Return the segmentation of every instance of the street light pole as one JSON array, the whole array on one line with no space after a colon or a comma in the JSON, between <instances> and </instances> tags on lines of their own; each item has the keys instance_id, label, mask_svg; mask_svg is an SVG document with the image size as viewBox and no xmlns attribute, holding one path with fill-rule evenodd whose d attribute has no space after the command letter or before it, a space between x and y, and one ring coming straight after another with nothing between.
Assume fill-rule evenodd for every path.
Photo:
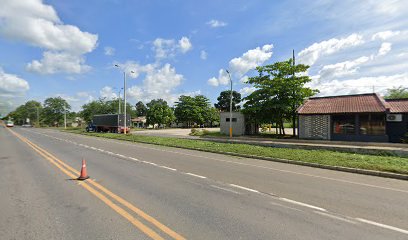
<instances>
[{"instance_id":1,"label":"street light pole","mask_svg":"<svg viewBox=\"0 0 408 240\"><path fill-rule=\"evenodd\" d=\"M126 135L127 116L126 117L127 112L126 107L126 73L124 70L123 74L124 72L124 134Z\"/></svg>"},{"instance_id":2,"label":"street light pole","mask_svg":"<svg viewBox=\"0 0 408 240\"><path fill-rule=\"evenodd\" d=\"M121 112L121 99L120 95L121 91L123 88L121 88L118 93L118 106L119 104L118 108L119 106L118 110L118 114L122 113Z\"/></svg>"},{"instance_id":3,"label":"street light pole","mask_svg":"<svg viewBox=\"0 0 408 240\"><path fill-rule=\"evenodd\" d=\"M40 127L39 124L39 107L36 108L37 112L37 127L39 128Z\"/></svg>"},{"instance_id":4,"label":"street light pole","mask_svg":"<svg viewBox=\"0 0 408 240\"><path fill-rule=\"evenodd\" d=\"M126 72L124 69L123 73L124 79L124 89L123 87L124 93L124 134L128 133L126 132L127 124L127 111L126 107L127 103L126 98ZM114 66L119 68L120 66L117 64L114 65ZM134 73L132 70L131 73Z\"/></svg>"},{"instance_id":5,"label":"street light pole","mask_svg":"<svg viewBox=\"0 0 408 240\"><path fill-rule=\"evenodd\" d=\"M230 73L227 69L226 71L228 74L230 81L230 86L231 84L230 91L230 115L229 132L230 138L232 138L232 100L233 96L232 89L232 81Z\"/></svg>"},{"instance_id":6,"label":"street light pole","mask_svg":"<svg viewBox=\"0 0 408 240\"><path fill-rule=\"evenodd\" d=\"M66 129L66 106L64 106L64 129Z\"/></svg>"}]
</instances>

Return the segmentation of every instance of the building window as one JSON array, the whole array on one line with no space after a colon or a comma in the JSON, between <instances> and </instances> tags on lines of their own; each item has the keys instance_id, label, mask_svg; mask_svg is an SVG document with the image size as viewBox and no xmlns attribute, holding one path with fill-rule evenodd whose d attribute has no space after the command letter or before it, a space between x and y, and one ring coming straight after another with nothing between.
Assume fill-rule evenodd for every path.
<instances>
[{"instance_id":1,"label":"building window","mask_svg":"<svg viewBox=\"0 0 408 240\"><path fill-rule=\"evenodd\" d=\"M237 118L232 118L232 122L237 122ZM230 118L226 118L226 122L230 122Z\"/></svg>"},{"instance_id":2,"label":"building window","mask_svg":"<svg viewBox=\"0 0 408 240\"><path fill-rule=\"evenodd\" d=\"M354 135L356 134L355 127L356 126L355 119L355 115L334 115L332 116L333 122L333 133L335 134Z\"/></svg>"},{"instance_id":3,"label":"building window","mask_svg":"<svg viewBox=\"0 0 408 240\"><path fill-rule=\"evenodd\" d=\"M383 114L362 114L359 116L360 126L360 134L363 135L385 135L385 115Z\"/></svg>"},{"instance_id":4,"label":"building window","mask_svg":"<svg viewBox=\"0 0 408 240\"><path fill-rule=\"evenodd\" d=\"M230 122L230 118L226 118L226 122Z\"/></svg>"}]
</instances>

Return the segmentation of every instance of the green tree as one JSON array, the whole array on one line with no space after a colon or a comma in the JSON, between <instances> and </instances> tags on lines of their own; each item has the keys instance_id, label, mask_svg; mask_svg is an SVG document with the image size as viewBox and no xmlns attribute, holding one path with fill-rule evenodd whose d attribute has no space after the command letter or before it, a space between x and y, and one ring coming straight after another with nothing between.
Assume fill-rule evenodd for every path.
<instances>
[{"instance_id":1,"label":"green tree","mask_svg":"<svg viewBox=\"0 0 408 240\"><path fill-rule=\"evenodd\" d=\"M175 103L175 108L174 112L178 122L182 122L186 124L187 127L191 127L194 123L199 124L203 124L209 122L210 114L210 102L208 98L202 95L198 95L194 97L183 95L179 97L179 101Z\"/></svg>"},{"instance_id":2,"label":"green tree","mask_svg":"<svg viewBox=\"0 0 408 240\"><path fill-rule=\"evenodd\" d=\"M387 89L387 93L384 98L387 99L395 99L408 98L408 88L405 88L402 86L394 88L396 87L389 89Z\"/></svg>"},{"instance_id":3,"label":"green tree","mask_svg":"<svg viewBox=\"0 0 408 240\"><path fill-rule=\"evenodd\" d=\"M217 99L219 101L213 105L218 109L221 111L225 112L230 110L230 105L231 91L229 90L225 90L227 91L222 91ZM235 91L232 91L232 96L233 94L232 101L232 107L233 111L236 111L240 109L242 107L239 105L241 102L241 94Z\"/></svg>"},{"instance_id":4,"label":"green tree","mask_svg":"<svg viewBox=\"0 0 408 240\"><path fill-rule=\"evenodd\" d=\"M179 101L175 103L174 112L177 122L184 123L187 127L191 127L194 124L196 116L198 112L195 102L194 98L190 96L181 95L178 100Z\"/></svg>"},{"instance_id":5,"label":"green tree","mask_svg":"<svg viewBox=\"0 0 408 240\"><path fill-rule=\"evenodd\" d=\"M295 124L296 120L296 109L303 103L305 99L315 94L319 91L303 86L307 83L311 81L310 77L303 74L310 67L302 64L294 65L292 59L289 60L275 63L270 65L262 66L256 68L259 74L258 76L249 78L248 83L253 85L256 89L254 92L245 98L246 102L244 105L244 113L249 116L249 119L258 123L276 123L282 133L285 134L283 124L285 119L291 119ZM295 126L293 126L293 133L295 133Z\"/></svg>"},{"instance_id":6,"label":"green tree","mask_svg":"<svg viewBox=\"0 0 408 240\"><path fill-rule=\"evenodd\" d=\"M162 99L154 99L156 100L151 100L147 105L148 110L147 111L146 118L147 124L150 124L155 125L155 124L167 126L168 125L175 120L175 117L172 109L168 106L167 102Z\"/></svg>"},{"instance_id":7,"label":"green tree","mask_svg":"<svg viewBox=\"0 0 408 240\"><path fill-rule=\"evenodd\" d=\"M29 119L31 124L36 124L37 122L37 109L38 111L39 123L40 121L42 108L41 103L37 101L31 100L22 105L18 107L13 111L8 114L7 118L11 118L17 124L21 125L26 123L28 118Z\"/></svg>"},{"instance_id":8,"label":"green tree","mask_svg":"<svg viewBox=\"0 0 408 240\"><path fill-rule=\"evenodd\" d=\"M44 101L43 116L42 114L44 123L51 126L58 126L62 123L64 119L64 116L65 110L68 114L71 107L67 102L66 100L60 97L55 97L53 98L48 98Z\"/></svg>"},{"instance_id":9,"label":"green tree","mask_svg":"<svg viewBox=\"0 0 408 240\"><path fill-rule=\"evenodd\" d=\"M82 106L82 111L78 114L85 120L83 121L89 122L91 121L94 115L101 114L117 114L119 111L119 99L117 99L106 101L104 97L99 99L88 103ZM132 106L131 104L127 103L127 107L126 109L127 113L131 116L136 116L135 111ZM123 102L121 102L122 106L121 105L122 112L120 113L123 113Z\"/></svg>"},{"instance_id":10,"label":"green tree","mask_svg":"<svg viewBox=\"0 0 408 240\"><path fill-rule=\"evenodd\" d=\"M135 106L136 110L136 116L146 116L147 110L147 108L143 102L139 101L140 102L137 102Z\"/></svg>"},{"instance_id":11,"label":"green tree","mask_svg":"<svg viewBox=\"0 0 408 240\"><path fill-rule=\"evenodd\" d=\"M197 109L195 119L196 123L201 124L199 125L209 122L210 115L210 111L211 107L209 99L203 95L198 95L194 97L194 99L195 105Z\"/></svg>"},{"instance_id":12,"label":"green tree","mask_svg":"<svg viewBox=\"0 0 408 240\"><path fill-rule=\"evenodd\" d=\"M211 128L212 127L213 127L214 122L215 122L219 123L220 121L220 112L217 108L213 107L209 109L207 120Z\"/></svg>"},{"instance_id":13,"label":"green tree","mask_svg":"<svg viewBox=\"0 0 408 240\"><path fill-rule=\"evenodd\" d=\"M82 107L82 111L78 114L84 119L85 122L90 122L92 119L93 115L100 114L107 114L112 113L110 109L108 108L104 99L98 99L100 100L95 100L86 104L85 103Z\"/></svg>"}]
</instances>

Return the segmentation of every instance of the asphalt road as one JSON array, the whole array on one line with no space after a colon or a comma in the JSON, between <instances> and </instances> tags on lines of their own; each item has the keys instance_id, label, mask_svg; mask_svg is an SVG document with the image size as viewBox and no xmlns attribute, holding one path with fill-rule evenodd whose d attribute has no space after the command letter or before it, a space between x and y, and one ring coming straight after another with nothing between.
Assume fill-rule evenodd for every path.
<instances>
[{"instance_id":1,"label":"asphalt road","mask_svg":"<svg viewBox=\"0 0 408 240\"><path fill-rule=\"evenodd\" d=\"M64 133L51 130L14 128L10 131L0 126L0 239L408 239L408 181L396 180L279 163L143 144L136 144ZM82 158L86 159L88 173L91 178L83 182L73 180L78 174Z\"/></svg>"}]
</instances>

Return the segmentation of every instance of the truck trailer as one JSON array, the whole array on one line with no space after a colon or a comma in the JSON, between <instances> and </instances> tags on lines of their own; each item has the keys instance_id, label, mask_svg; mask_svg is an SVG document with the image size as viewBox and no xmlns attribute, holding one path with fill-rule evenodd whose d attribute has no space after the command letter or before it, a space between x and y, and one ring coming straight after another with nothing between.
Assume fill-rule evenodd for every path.
<instances>
[{"instance_id":1,"label":"truck trailer","mask_svg":"<svg viewBox=\"0 0 408 240\"><path fill-rule=\"evenodd\" d=\"M124 127L124 114L103 114L99 115L94 115L92 121L88 126L85 131L103 132L118 133L124 133L125 128ZM130 116L131 115L127 114L126 121L126 132L129 132L131 123Z\"/></svg>"}]
</instances>

